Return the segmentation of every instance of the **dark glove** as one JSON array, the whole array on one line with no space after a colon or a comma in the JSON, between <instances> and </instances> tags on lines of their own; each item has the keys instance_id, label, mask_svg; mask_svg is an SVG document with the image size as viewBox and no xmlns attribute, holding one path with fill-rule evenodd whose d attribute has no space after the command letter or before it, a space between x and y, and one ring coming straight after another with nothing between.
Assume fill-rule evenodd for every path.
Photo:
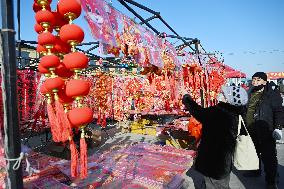
<instances>
[{"instance_id":1,"label":"dark glove","mask_svg":"<svg viewBox=\"0 0 284 189\"><path fill-rule=\"evenodd\" d=\"M189 103L189 101L192 101L193 100L191 96L189 94L185 94L182 99L182 103L185 105Z\"/></svg>"}]
</instances>

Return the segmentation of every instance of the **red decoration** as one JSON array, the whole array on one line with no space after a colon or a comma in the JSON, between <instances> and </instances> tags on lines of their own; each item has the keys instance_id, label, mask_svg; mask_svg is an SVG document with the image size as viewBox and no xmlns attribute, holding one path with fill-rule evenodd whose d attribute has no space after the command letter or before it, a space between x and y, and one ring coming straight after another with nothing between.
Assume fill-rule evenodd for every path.
<instances>
[{"instance_id":1,"label":"red decoration","mask_svg":"<svg viewBox=\"0 0 284 189\"><path fill-rule=\"evenodd\" d=\"M80 177L83 179L87 177L87 145L85 140L85 136L83 136L85 135L81 136L80 141L80 168L81 172L80 173Z\"/></svg>"},{"instance_id":2,"label":"red decoration","mask_svg":"<svg viewBox=\"0 0 284 189\"><path fill-rule=\"evenodd\" d=\"M67 96L64 88L63 90L59 90L58 93L59 101L64 104L70 103L73 102L73 98Z\"/></svg>"},{"instance_id":3,"label":"red decoration","mask_svg":"<svg viewBox=\"0 0 284 189\"><path fill-rule=\"evenodd\" d=\"M70 97L76 97L88 95L90 89L90 85L88 81L82 80L73 79L73 80L68 81L66 85L66 95Z\"/></svg>"},{"instance_id":4,"label":"red decoration","mask_svg":"<svg viewBox=\"0 0 284 189\"><path fill-rule=\"evenodd\" d=\"M59 28L60 29L63 25L68 24L68 20L67 22L61 14L58 13L60 12L52 12L53 16L54 14L55 20L54 27L57 28Z\"/></svg>"},{"instance_id":5,"label":"red decoration","mask_svg":"<svg viewBox=\"0 0 284 189\"><path fill-rule=\"evenodd\" d=\"M69 45L61 40L59 36L56 36L56 39L54 47L55 52L59 53L63 53L66 54L70 52L71 50L71 49L70 45Z\"/></svg>"},{"instance_id":6,"label":"red decoration","mask_svg":"<svg viewBox=\"0 0 284 189\"><path fill-rule=\"evenodd\" d=\"M35 31L39 34L45 31L45 30L40 24L36 23L34 27ZM49 30L47 31L52 32L52 28L51 27L47 29Z\"/></svg>"},{"instance_id":7,"label":"red decoration","mask_svg":"<svg viewBox=\"0 0 284 189\"><path fill-rule=\"evenodd\" d=\"M41 45L45 46L50 45L54 45L56 41L56 39L54 35L52 33L48 32L43 32L39 34L38 39L38 43Z\"/></svg>"},{"instance_id":8,"label":"red decoration","mask_svg":"<svg viewBox=\"0 0 284 189\"><path fill-rule=\"evenodd\" d=\"M52 90L56 89L58 90L62 88L64 84L64 80L63 79L59 77L54 77L56 78L49 78L44 82L45 84L45 86L48 91L52 91Z\"/></svg>"},{"instance_id":9,"label":"red decoration","mask_svg":"<svg viewBox=\"0 0 284 189\"><path fill-rule=\"evenodd\" d=\"M40 90L41 94L45 94L44 95L50 92L46 89L46 88L44 83L43 83L40 88Z\"/></svg>"},{"instance_id":10,"label":"red decoration","mask_svg":"<svg viewBox=\"0 0 284 189\"><path fill-rule=\"evenodd\" d=\"M59 63L61 64L56 68L55 73L57 75L63 78L68 78L72 76L73 74L73 72L66 68L66 67L63 63Z\"/></svg>"},{"instance_id":11,"label":"red decoration","mask_svg":"<svg viewBox=\"0 0 284 189\"><path fill-rule=\"evenodd\" d=\"M83 107L79 108L75 108L69 111L68 114L68 118L72 126L76 128L83 126L91 122L92 122L93 118L93 112L91 108L86 107Z\"/></svg>"},{"instance_id":12,"label":"red decoration","mask_svg":"<svg viewBox=\"0 0 284 189\"><path fill-rule=\"evenodd\" d=\"M49 55L43 56L40 60L40 65L41 65L45 68L54 68L60 65L60 58L59 60L58 56L51 54L53 55Z\"/></svg>"},{"instance_id":13,"label":"red decoration","mask_svg":"<svg viewBox=\"0 0 284 189\"><path fill-rule=\"evenodd\" d=\"M71 176L73 177L77 177L78 175L78 163L79 153L73 140L73 138L70 142L71 159Z\"/></svg>"},{"instance_id":14,"label":"red decoration","mask_svg":"<svg viewBox=\"0 0 284 189\"><path fill-rule=\"evenodd\" d=\"M33 8L34 12L38 12L38 11L42 10L42 7L35 2L33 5ZM50 11L51 9L49 5L44 7L46 8L45 9Z\"/></svg>"},{"instance_id":15,"label":"red decoration","mask_svg":"<svg viewBox=\"0 0 284 189\"><path fill-rule=\"evenodd\" d=\"M48 23L49 24L52 26L54 26L55 22L55 18L52 12L48 10L41 10L37 12L36 13L35 18L38 24L43 25L44 23Z\"/></svg>"},{"instance_id":16,"label":"red decoration","mask_svg":"<svg viewBox=\"0 0 284 189\"><path fill-rule=\"evenodd\" d=\"M47 69L40 64L38 66L38 71L43 74L49 74L50 73L48 69Z\"/></svg>"},{"instance_id":17,"label":"red decoration","mask_svg":"<svg viewBox=\"0 0 284 189\"><path fill-rule=\"evenodd\" d=\"M84 31L78 26L74 24L67 24L63 26L62 26L59 34L62 41L66 43L74 42L77 43L77 44L82 42L84 38Z\"/></svg>"},{"instance_id":18,"label":"red decoration","mask_svg":"<svg viewBox=\"0 0 284 189\"><path fill-rule=\"evenodd\" d=\"M44 46L40 45L37 45L37 47L36 51L39 53L46 53L47 51L47 50Z\"/></svg>"},{"instance_id":19,"label":"red decoration","mask_svg":"<svg viewBox=\"0 0 284 189\"><path fill-rule=\"evenodd\" d=\"M58 11L62 16L67 17L71 17L73 21L74 19L79 17L81 13L81 5L80 1L76 0L60 0L57 6Z\"/></svg>"},{"instance_id":20,"label":"red decoration","mask_svg":"<svg viewBox=\"0 0 284 189\"><path fill-rule=\"evenodd\" d=\"M89 60L87 56L84 54L80 52L72 52L74 53L70 53L64 56L63 63L66 67L66 68L71 70L76 69L82 69L87 67L88 65Z\"/></svg>"}]
</instances>

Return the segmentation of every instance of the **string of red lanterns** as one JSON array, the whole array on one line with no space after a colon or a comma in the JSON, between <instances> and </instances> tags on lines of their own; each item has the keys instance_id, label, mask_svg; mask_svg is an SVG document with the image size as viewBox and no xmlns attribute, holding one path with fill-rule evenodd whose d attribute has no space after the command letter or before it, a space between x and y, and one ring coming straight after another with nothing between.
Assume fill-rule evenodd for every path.
<instances>
[{"instance_id":1,"label":"string of red lanterns","mask_svg":"<svg viewBox=\"0 0 284 189\"><path fill-rule=\"evenodd\" d=\"M34 0L33 9L36 13L35 18L37 22L34 28L38 34L38 41L37 52L43 55L38 66L38 70L47 77L41 88L41 93L47 97L47 107L52 136L55 142L64 142L69 141L71 154L71 175L74 177L78 176L78 163L79 153L73 140L73 134L72 129L81 130L80 145L80 173L81 178L87 178L87 148L84 127L93 120L93 112L91 108L84 106L83 101L84 96L88 95L90 88L88 81L83 80L80 74L81 70L87 67L89 61L88 57L84 54L75 50L75 46L82 42L84 38L84 32L80 27L72 22L81 15L81 3L76 0L60 0L57 5L57 10L52 13L50 6L51 0ZM52 34L53 29L57 32L56 36ZM74 109L69 105L74 102Z\"/></svg>"}]
</instances>

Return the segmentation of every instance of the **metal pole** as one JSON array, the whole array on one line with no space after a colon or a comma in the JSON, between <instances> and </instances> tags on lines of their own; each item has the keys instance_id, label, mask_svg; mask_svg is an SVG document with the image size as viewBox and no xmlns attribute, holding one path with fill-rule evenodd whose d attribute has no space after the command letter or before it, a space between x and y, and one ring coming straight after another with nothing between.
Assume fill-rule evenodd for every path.
<instances>
[{"instance_id":1,"label":"metal pole","mask_svg":"<svg viewBox=\"0 0 284 189\"><path fill-rule=\"evenodd\" d=\"M201 102L201 106L204 107L205 107L204 91L202 88L203 83L202 81L202 77L200 74L200 90ZM195 47L196 53L198 57L198 60L201 67L201 62L199 54L199 48L198 46L200 42L198 39L195 43Z\"/></svg>"},{"instance_id":2,"label":"metal pole","mask_svg":"<svg viewBox=\"0 0 284 189\"><path fill-rule=\"evenodd\" d=\"M155 14L153 15L158 15L161 13L152 10L147 7L144 6L132 0L123 0L125 1L142 9L149 12L150 13Z\"/></svg>"},{"instance_id":3,"label":"metal pole","mask_svg":"<svg viewBox=\"0 0 284 189\"><path fill-rule=\"evenodd\" d=\"M155 15L153 15L153 16L147 19L145 19L145 22L148 22L158 17ZM143 22L138 23L141 25L142 25L145 23Z\"/></svg>"},{"instance_id":4,"label":"metal pole","mask_svg":"<svg viewBox=\"0 0 284 189\"><path fill-rule=\"evenodd\" d=\"M17 99L16 90L17 92L16 82L17 78L16 73L16 56L14 23L13 4L13 0L1 0L2 19L2 23L1 36L3 43L1 47L3 48L3 63L1 69L3 80L3 94L4 116L5 145L4 143L6 158L11 159L19 158L21 150L19 129L18 112ZM23 189L22 170L20 165L19 170L13 170L13 166L16 161L9 162L8 173L8 188L13 189Z\"/></svg>"},{"instance_id":5,"label":"metal pole","mask_svg":"<svg viewBox=\"0 0 284 189\"><path fill-rule=\"evenodd\" d=\"M20 43L18 43L18 57L20 57L20 59L17 59L18 63L18 67L22 67L21 62L22 58L21 60L21 19L20 14L21 16L20 11L20 0L17 0L17 16L18 30L18 34L17 32L18 36L18 41L20 41Z\"/></svg>"},{"instance_id":6,"label":"metal pole","mask_svg":"<svg viewBox=\"0 0 284 189\"><path fill-rule=\"evenodd\" d=\"M131 12L144 23L158 35L161 33L159 32L151 25L147 22L146 23L145 19L141 16L135 11L126 3L125 4L124 0L117 0Z\"/></svg>"}]
</instances>

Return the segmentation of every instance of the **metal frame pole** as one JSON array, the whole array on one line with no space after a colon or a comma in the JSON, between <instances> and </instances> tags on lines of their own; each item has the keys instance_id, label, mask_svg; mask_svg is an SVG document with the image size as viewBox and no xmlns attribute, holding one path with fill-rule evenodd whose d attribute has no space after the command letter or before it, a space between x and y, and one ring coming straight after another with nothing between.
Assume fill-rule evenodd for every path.
<instances>
[{"instance_id":1,"label":"metal frame pole","mask_svg":"<svg viewBox=\"0 0 284 189\"><path fill-rule=\"evenodd\" d=\"M16 73L16 57L15 38L14 23L13 4L13 0L1 0L2 20L2 26L1 33L3 53L3 62L1 66L1 71L3 78L3 94L4 116L5 145L4 143L6 158L11 159L19 158L21 150L19 128L18 112L17 99L17 90L16 82L17 78ZM12 169L15 161L9 162L8 173L8 188L13 189L22 189L23 187L22 171L21 166L16 170Z\"/></svg>"}]
</instances>

